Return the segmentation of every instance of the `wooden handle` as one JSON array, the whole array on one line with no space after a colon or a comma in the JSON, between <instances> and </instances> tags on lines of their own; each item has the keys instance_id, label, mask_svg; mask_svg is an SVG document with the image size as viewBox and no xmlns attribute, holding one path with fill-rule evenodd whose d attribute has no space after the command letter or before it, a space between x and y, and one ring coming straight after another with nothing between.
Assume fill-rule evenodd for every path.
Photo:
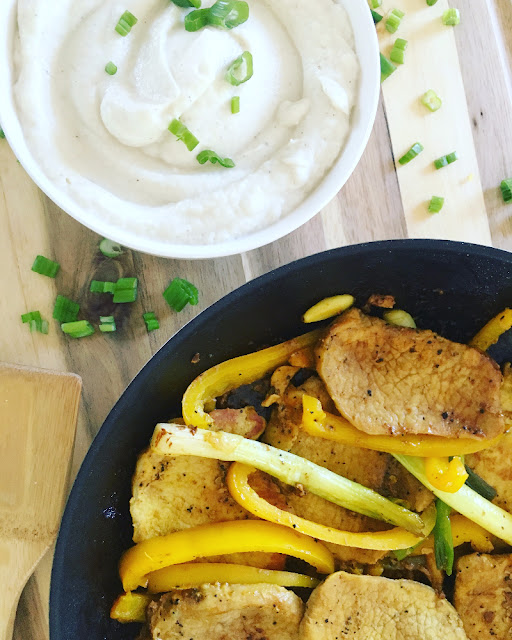
<instances>
[{"instance_id":1,"label":"wooden handle","mask_svg":"<svg viewBox=\"0 0 512 640\"><path fill-rule=\"evenodd\" d=\"M0 600L0 640L12 640L14 622L19 598L23 588L33 571L35 566L51 545L39 541L13 540L0 541L0 582L2 593Z\"/></svg>"}]
</instances>

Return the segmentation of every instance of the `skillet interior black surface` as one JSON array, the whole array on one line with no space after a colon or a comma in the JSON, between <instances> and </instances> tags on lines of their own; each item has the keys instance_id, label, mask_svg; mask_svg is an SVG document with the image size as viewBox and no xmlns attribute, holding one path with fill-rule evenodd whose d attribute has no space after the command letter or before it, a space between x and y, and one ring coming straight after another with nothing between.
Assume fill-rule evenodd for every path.
<instances>
[{"instance_id":1,"label":"skillet interior black surface","mask_svg":"<svg viewBox=\"0 0 512 640\"><path fill-rule=\"evenodd\" d=\"M108 614L112 601L121 589L117 576L117 563L122 551L131 545L131 522L129 512L130 484L137 453L147 445L155 424L179 413L181 397L188 383L202 371L217 363L304 332L300 316L311 304L326 296L338 293L353 293L362 305L371 293L389 293L395 295L399 307L408 310L416 319L419 327L432 329L453 340L466 341L494 314L512 303L512 255L497 250L459 243L409 240L366 244L333 250L304 259L276 270L242 287L201 314L165 344L136 377L111 412L89 451L72 490L61 525L53 566L50 607L51 640L116 640L136 638L138 625L123 626L109 619ZM189 361L197 351L201 354L200 362L194 365ZM506 340L499 347L512 354Z\"/></svg>"}]
</instances>

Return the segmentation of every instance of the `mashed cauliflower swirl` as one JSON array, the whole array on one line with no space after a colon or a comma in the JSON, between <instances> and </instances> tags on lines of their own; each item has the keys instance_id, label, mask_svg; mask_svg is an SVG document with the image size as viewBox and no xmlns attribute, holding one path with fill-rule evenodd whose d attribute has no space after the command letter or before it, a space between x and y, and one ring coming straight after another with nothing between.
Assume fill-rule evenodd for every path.
<instances>
[{"instance_id":1,"label":"mashed cauliflower swirl","mask_svg":"<svg viewBox=\"0 0 512 640\"><path fill-rule=\"evenodd\" d=\"M250 16L246 23L229 31L211 27L189 34L183 27L186 11L167 0L61 0L49 3L42 0L18 0L18 32L15 47L15 93L20 120L30 149L49 178L74 201L110 223L161 241L189 244L211 244L232 239L266 227L299 205L321 180L340 154L350 126L350 113L356 97L359 70L349 18L336 0L249 0ZM237 88L225 80L227 67L246 50L254 57L254 76ZM192 153L167 130L173 118L179 118L201 142ZM237 163L232 169L197 162L197 153L207 148ZM114 29L125 9L131 11L139 20L126 37L121 37ZM240 114L231 114L231 97L240 96ZM112 77L104 70L110 60L119 68Z\"/></svg>"}]
</instances>

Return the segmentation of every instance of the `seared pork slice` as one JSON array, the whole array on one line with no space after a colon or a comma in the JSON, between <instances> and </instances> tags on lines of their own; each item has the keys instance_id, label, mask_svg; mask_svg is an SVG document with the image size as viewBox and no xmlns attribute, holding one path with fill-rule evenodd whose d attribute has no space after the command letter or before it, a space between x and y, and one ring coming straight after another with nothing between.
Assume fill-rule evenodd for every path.
<instances>
[{"instance_id":1,"label":"seared pork slice","mask_svg":"<svg viewBox=\"0 0 512 640\"><path fill-rule=\"evenodd\" d=\"M267 584L239 585L216 584L202 586L196 589L174 590L166 594L157 602L150 605L148 609L149 625L153 640L297 640L299 626L303 613L304 605L298 596L282 587Z\"/></svg>"},{"instance_id":2,"label":"seared pork slice","mask_svg":"<svg viewBox=\"0 0 512 640\"><path fill-rule=\"evenodd\" d=\"M455 587L455 606L463 622L466 633L470 640L504 640L512 637L512 555L490 555L478 553L462 557L458 560Z\"/></svg>"},{"instance_id":3,"label":"seared pork slice","mask_svg":"<svg viewBox=\"0 0 512 640\"><path fill-rule=\"evenodd\" d=\"M357 640L467 640L460 618L450 603L429 587L410 580L392 580L385 578L350 574L339 572L332 575L322 584L314 590L307 604L299 635L300 640L334 640L345 638Z\"/></svg>"},{"instance_id":4,"label":"seared pork slice","mask_svg":"<svg viewBox=\"0 0 512 640\"><path fill-rule=\"evenodd\" d=\"M334 322L316 348L317 369L338 409L355 427L369 434L431 434L448 437L494 438L503 432L505 427L500 400L501 373L495 362L476 349L449 341L428 330L418 330L393 326L380 319L367 316L357 309L350 309Z\"/></svg>"}]
</instances>

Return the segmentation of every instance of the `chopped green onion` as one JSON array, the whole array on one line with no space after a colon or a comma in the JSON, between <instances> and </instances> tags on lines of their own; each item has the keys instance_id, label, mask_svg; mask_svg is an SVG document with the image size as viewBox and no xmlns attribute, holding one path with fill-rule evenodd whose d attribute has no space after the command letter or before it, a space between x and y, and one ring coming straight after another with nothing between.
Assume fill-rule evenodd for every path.
<instances>
[{"instance_id":1,"label":"chopped green onion","mask_svg":"<svg viewBox=\"0 0 512 640\"><path fill-rule=\"evenodd\" d=\"M373 17L374 24L378 24L383 18L383 15L371 9L372 19Z\"/></svg>"},{"instance_id":2,"label":"chopped green onion","mask_svg":"<svg viewBox=\"0 0 512 640\"><path fill-rule=\"evenodd\" d=\"M43 319L41 323L40 332L43 334L47 335L49 331L49 325L48 321Z\"/></svg>"},{"instance_id":3,"label":"chopped green onion","mask_svg":"<svg viewBox=\"0 0 512 640\"><path fill-rule=\"evenodd\" d=\"M92 280L90 286L90 292L95 293L109 293L113 294L115 291L116 285L117 284L113 282Z\"/></svg>"},{"instance_id":4,"label":"chopped green onion","mask_svg":"<svg viewBox=\"0 0 512 640\"><path fill-rule=\"evenodd\" d=\"M441 210L444 204L444 197L437 196L433 196L430 201L428 208L429 213L439 213Z\"/></svg>"},{"instance_id":5,"label":"chopped green onion","mask_svg":"<svg viewBox=\"0 0 512 640\"><path fill-rule=\"evenodd\" d=\"M375 9L380 7L382 4L382 0L368 0L368 3L371 9Z\"/></svg>"},{"instance_id":6,"label":"chopped green onion","mask_svg":"<svg viewBox=\"0 0 512 640\"><path fill-rule=\"evenodd\" d=\"M232 168L236 166L233 160L229 158L221 158L218 154L211 150L204 150L197 155L197 161L202 165L209 161L213 164L217 163L226 168Z\"/></svg>"},{"instance_id":7,"label":"chopped green onion","mask_svg":"<svg viewBox=\"0 0 512 640\"><path fill-rule=\"evenodd\" d=\"M238 114L240 111L240 96L236 96L231 99L231 113L234 114Z\"/></svg>"},{"instance_id":8,"label":"chopped green onion","mask_svg":"<svg viewBox=\"0 0 512 640\"><path fill-rule=\"evenodd\" d=\"M5 137L6 137L4 132L2 128L0 126L0 139L5 139Z\"/></svg>"},{"instance_id":9,"label":"chopped green onion","mask_svg":"<svg viewBox=\"0 0 512 640\"><path fill-rule=\"evenodd\" d=\"M198 9L201 5L201 0L170 0L177 6L183 8L188 8L192 7Z\"/></svg>"},{"instance_id":10,"label":"chopped green onion","mask_svg":"<svg viewBox=\"0 0 512 640\"><path fill-rule=\"evenodd\" d=\"M72 322L77 320L80 305L65 296L59 294L56 299L53 311L53 318L62 323Z\"/></svg>"},{"instance_id":11,"label":"chopped green onion","mask_svg":"<svg viewBox=\"0 0 512 640\"><path fill-rule=\"evenodd\" d=\"M129 11L125 11L119 20L114 30L119 34L124 37L130 33L131 29L138 21L136 17Z\"/></svg>"},{"instance_id":12,"label":"chopped green onion","mask_svg":"<svg viewBox=\"0 0 512 640\"><path fill-rule=\"evenodd\" d=\"M41 311L33 311L21 315L22 324L23 323L28 323L32 321L41 321L42 319L40 312Z\"/></svg>"},{"instance_id":13,"label":"chopped green onion","mask_svg":"<svg viewBox=\"0 0 512 640\"><path fill-rule=\"evenodd\" d=\"M405 60L405 51L395 46L395 47L392 48L390 55L390 60L395 63L399 64L403 64Z\"/></svg>"},{"instance_id":14,"label":"chopped green onion","mask_svg":"<svg viewBox=\"0 0 512 640\"><path fill-rule=\"evenodd\" d=\"M39 311L33 311L22 315L21 316L22 323L27 323L29 326L31 332L37 331L44 334L48 334L49 326L47 321L43 319Z\"/></svg>"},{"instance_id":15,"label":"chopped green onion","mask_svg":"<svg viewBox=\"0 0 512 640\"><path fill-rule=\"evenodd\" d=\"M426 0L426 4L429 6L432 6L436 4L438 0Z\"/></svg>"},{"instance_id":16,"label":"chopped green onion","mask_svg":"<svg viewBox=\"0 0 512 640\"><path fill-rule=\"evenodd\" d=\"M184 24L186 31L190 32L194 32L199 30L204 27L209 25L210 9L198 9L187 14L184 20Z\"/></svg>"},{"instance_id":17,"label":"chopped green onion","mask_svg":"<svg viewBox=\"0 0 512 640\"><path fill-rule=\"evenodd\" d=\"M457 26L460 22L460 14L458 9L454 8L449 8L443 13L442 20L443 24L447 26Z\"/></svg>"},{"instance_id":18,"label":"chopped green onion","mask_svg":"<svg viewBox=\"0 0 512 640\"><path fill-rule=\"evenodd\" d=\"M396 48L405 51L408 45L408 41L402 38L397 38L392 48Z\"/></svg>"},{"instance_id":19,"label":"chopped green onion","mask_svg":"<svg viewBox=\"0 0 512 640\"><path fill-rule=\"evenodd\" d=\"M412 159L416 158L424 149L424 148L418 141L399 159L399 163L402 165L409 163Z\"/></svg>"},{"instance_id":20,"label":"chopped green onion","mask_svg":"<svg viewBox=\"0 0 512 640\"><path fill-rule=\"evenodd\" d=\"M143 318L146 324L147 330L149 332L153 331L160 328L160 327L159 323L154 312L148 312L143 314Z\"/></svg>"},{"instance_id":21,"label":"chopped green onion","mask_svg":"<svg viewBox=\"0 0 512 640\"><path fill-rule=\"evenodd\" d=\"M55 278L60 268L60 264L56 262L50 260L44 256L38 255L34 261L31 269L35 272L49 277L51 278Z\"/></svg>"},{"instance_id":22,"label":"chopped green onion","mask_svg":"<svg viewBox=\"0 0 512 640\"><path fill-rule=\"evenodd\" d=\"M194 306L198 304L198 289L191 283L184 279L178 278L174 278L171 282L167 289L163 292L163 296L169 306L179 313L188 303Z\"/></svg>"},{"instance_id":23,"label":"chopped green onion","mask_svg":"<svg viewBox=\"0 0 512 640\"><path fill-rule=\"evenodd\" d=\"M398 29L400 27L401 21L404 16L404 12L398 9L393 9L388 15L386 19L385 26L386 30L391 33L395 33Z\"/></svg>"},{"instance_id":24,"label":"chopped green onion","mask_svg":"<svg viewBox=\"0 0 512 640\"><path fill-rule=\"evenodd\" d=\"M217 0L213 6L208 9L198 9L189 13L185 16L184 25L186 30L190 32L194 32L209 25L227 29L231 29L247 21L249 14L249 6L246 1L234 0Z\"/></svg>"},{"instance_id":25,"label":"chopped green onion","mask_svg":"<svg viewBox=\"0 0 512 640\"><path fill-rule=\"evenodd\" d=\"M173 119L168 128L168 129L178 140L183 142L187 147L188 150L191 151L196 148L199 143L199 141L190 131L179 119Z\"/></svg>"},{"instance_id":26,"label":"chopped green onion","mask_svg":"<svg viewBox=\"0 0 512 640\"><path fill-rule=\"evenodd\" d=\"M512 201L512 178L508 178L510 179L504 179L501 183L500 187L503 199L505 203L508 203Z\"/></svg>"},{"instance_id":27,"label":"chopped green onion","mask_svg":"<svg viewBox=\"0 0 512 640\"><path fill-rule=\"evenodd\" d=\"M94 329L90 323L84 319L80 321L70 322L61 324L61 328L64 333L68 335L72 338L81 338L89 336L94 333Z\"/></svg>"},{"instance_id":28,"label":"chopped green onion","mask_svg":"<svg viewBox=\"0 0 512 640\"><path fill-rule=\"evenodd\" d=\"M495 488L490 485L482 478L472 470L469 466L465 465L466 472L468 473L468 477L465 484L480 495L487 500L491 501L497 496L497 492Z\"/></svg>"},{"instance_id":29,"label":"chopped green onion","mask_svg":"<svg viewBox=\"0 0 512 640\"><path fill-rule=\"evenodd\" d=\"M421 100L422 104L432 112L437 111L442 105L442 100L433 90L429 90L422 96Z\"/></svg>"},{"instance_id":30,"label":"chopped green onion","mask_svg":"<svg viewBox=\"0 0 512 640\"><path fill-rule=\"evenodd\" d=\"M116 326L114 316L100 316L100 323L99 327L100 331L104 333L111 332L116 332Z\"/></svg>"},{"instance_id":31,"label":"chopped green onion","mask_svg":"<svg viewBox=\"0 0 512 640\"><path fill-rule=\"evenodd\" d=\"M391 75L395 71L397 67L391 62L381 53L380 55L381 77L381 83Z\"/></svg>"},{"instance_id":32,"label":"chopped green onion","mask_svg":"<svg viewBox=\"0 0 512 640\"><path fill-rule=\"evenodd\" d=\"M439 170L440 169L447 166L452 163L456 161L458 158L457 152L453 152L435 160L434 163L435 168Z\"/></svg>"},{"instance_id":33,"label":"chopped green onion","mask_svg":"<svg viewBox=\"0 0 512 640\"><path fill-rule=\"evenodd\" d=\"M396 558L400 561L404 559L412 554L416 548L423 544L423 540L417 544L412 547L406 549L394 550L393 553Z\"/></svg>"},{"instance_id":34,"label":"chopped green onion","mask_svg":"<svg viewBox=\"0 0 512 640\"><path fill-rule=\"evenodd\" d=\"M113 301L115 303L128 303L133 302L137 299L138 287L138 278L120 278L115 285Z\"/></svg>"},{"instance_id":35,"label":"chopped green onion","mask_svg":"<svg viewBox=\"0 0 512 640\"><path fill-rule=\"evenodd\" d=\"M123 254L124 252L120 244L110 240L106 238L103 238L99 245L99 249L104 256L111 258L116 258Z\"/></svg>"},{"instance_id":36,"label":"chopped green onion","mask_svg":"<svg viewBox=\"0 0 512 640\"><path fill-rule=\"evenodd\" d=\"M454 552L453 541L450 518L451 508L441 500L437 498L436 503L436 508L437 514L436 519L436 523L434 527L434 551L437 569L445 571L448 576L452 574L454 558Z\"/></svg>"},{"instance_id":37,"label":"chopped green onion","mask_svg":"<svg viewBox=\"0 0 512 640\"><path fill-rule=\"evenodd\" d=\"M106 73L112 76L116 74L118 69L116 65L111 61L110 61L106 64L105 69Z\"/></svg>"},{"instance_id":38,"label":"chopped green onion","mask_svg":"<svg viewBox=\"0 0 512 640\"><path fill-rule=\"evenodd\" d=\"M252 78L253 74L253 55L248 51L244 51L237 59L232 62L228 69L225 77L228 82L234 86L238 86L246 82Z\"/></svg>"}]
</instances>

